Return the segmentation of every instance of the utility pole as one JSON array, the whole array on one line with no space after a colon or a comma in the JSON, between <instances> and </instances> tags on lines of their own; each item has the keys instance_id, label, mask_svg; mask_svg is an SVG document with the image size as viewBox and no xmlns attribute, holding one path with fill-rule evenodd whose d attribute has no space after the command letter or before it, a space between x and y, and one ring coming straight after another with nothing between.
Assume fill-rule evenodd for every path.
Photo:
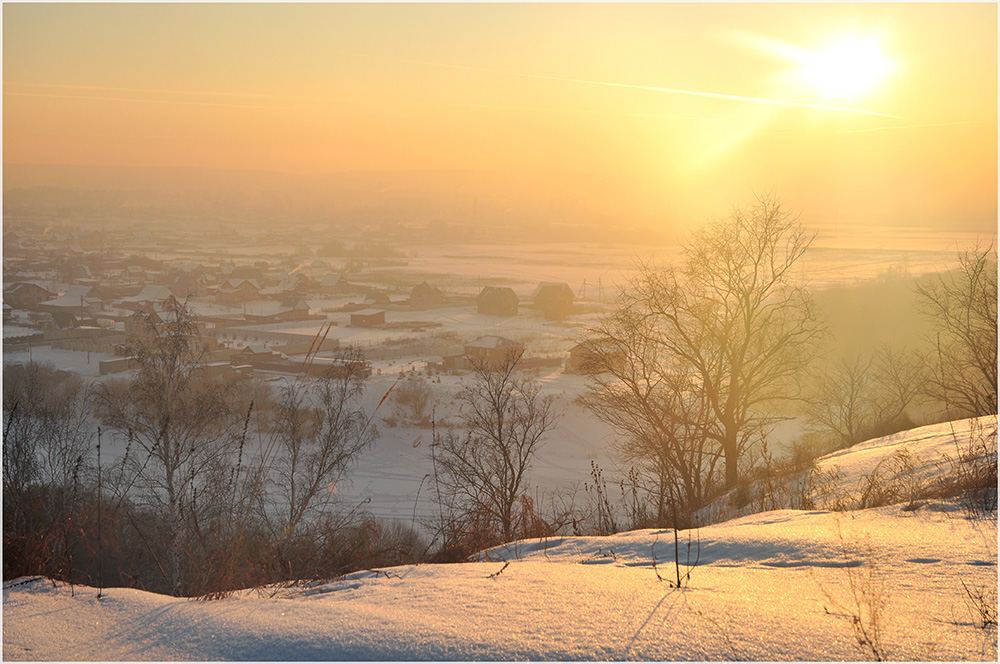
<instances>
[{"instance_id":1,"label":"utility pole","mask_svg":"<svg viewBox=\"0 0 1000 664\"><path fill-rule=\"evenodd\" d=\"M98 529L98 570L99 590L97 598L101 600L103 592L103 548L102 525L102 487L101 464L101 427L97 428L97 454L98 476L98 503L97 507Z\"/></svg>"}]
</instances>

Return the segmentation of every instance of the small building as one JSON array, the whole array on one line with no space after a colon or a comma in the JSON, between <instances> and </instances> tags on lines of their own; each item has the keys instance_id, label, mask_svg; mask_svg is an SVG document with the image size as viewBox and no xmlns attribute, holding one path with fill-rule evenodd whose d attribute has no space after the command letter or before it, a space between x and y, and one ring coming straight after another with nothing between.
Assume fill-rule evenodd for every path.
<instances>
[{"instance_id":1,"label":"small building","mask_svg":"<svg viewBox=\"0 0 1000 664\"><path fill-rule=\"evenodd\" d=\"M56 294L33 282L17 282L4 286L3 295L4 303L16 309L35 309L39 304L53 299Z\"/></svg>"},{"instance_id":2,"label":"small building","mask_svg":"<svg viewBox=\"0 0 1000 664\"><path fill-rule=\"evenodd\" d=\"M275 362L285 359L283 355L271 349L264 345L248 345L231 358L231 363L241 365L248 364L253 366Z\"/></svg>"},{"instance_id":3,"label":"small building","mask_svg":"<svg viewBox=\"0 0 1000 664\"><path fill-rule=\"evenodd\" d=\"M327 274L320 280L318 288L319 291L326 294L345 294L353 291L353 287L347 282L341 274Z\"/></svg>"},{"instance_id":4,"label":"small building","mask_svg":"<svg viewBox=\"0 0 1000 664\"><path fill-rule=\"evenodd\" d=\"M174 299L174 294L172 290L166 286L149 284L143 287L138 294L123 298L115 303L115 306L125 309L132 310L138 310L148 306L158 307L166 305L170 300Z\"/></svg>"},{"instance_id":5,"label":"small building","mask_svg":"<svg viewBox=\"0 0 1000 664\"><path fill-rule=\"evenodd\" d=\"M590 375L600 373L607 369L607 362L616 363L624 362L624 357L622 353L616 351L609 347L595 346L595 342L584 342L571 347L569 357L566 363L565 372L573 374L586 374Z\"/></svg>"},{"instance_id":6,"label":"small building","mask_svg":"<svg viewBox=\"0 0 1000 664\"><path fill-rule=\"evenodd\" d=\"M532 295L535 307L542 310L545 318L552 320L561 320L571 313L575 297L572 291L566 283L541 282Z\"/></svg>"},{"instance_id":7,"label":"small building","mask_svg":"<svg viewBox=\"0 0 1000 664\"><path fill-rule=\"evenodd\" d=\"M524 351L524 344L504 337L492 335L486 335L478 338L464 345L464 355L474 367L481 366L487 367L492 366L499 366L507 362L513 357L520 357Z\"/></svg>"},{"instance_id":8,"label":"small building","mask_svg":"<svg viewBox=\"0 0 1000 664\"><path fill-rule=\"evenodd\" d=\"M280 301L256 301L245 305L244 319L259 324L266 324L309 319L310 309L308 302L300 298L290 297Z\"/></svg>"},{"instance_id":9,"label":"small building","mask_svg":"<svg viewBox=\"0 0 1000 664\"><path fill-rule=\"evenodd\" d=\"M102 376L136 369L140 368L137 358L130 356L125 357L121 357L108 360L99 360L99 372Z\"/></svg>"},{"instance_id":10,"label":"small building","mask_svg":"<svg viewBox=\"0 0 1000 664\"><path fill-rule=\"evenodd\" d=\"M513 290L508 287L484 287L477 299L477 313L505 317L515 316L518 311L519 299Z\"/></svg>"},{"instance_id":11,"label":"small building","mask_svg":"<svg viewBox=\"0 0 1000 664\"><path fill-rule=\"evenodd\" d=\"M89 312L100 311L103 307L103 299L92 286L78 285L71 285L67 291L61 296L38 304L38 309L49 312L69 311L82 316Z\"/></svg>"},{"instance_id":12,"label":"small building","mask_svg":"<svg viewBox=\"0 0 1000 664\"><path fill-rule=\"evenodd\" d=\"M350 325L356 327L373 327L385 324L385 310L373 309L369 308L350 313Z\"/></svg>"},{"instance_id":13,"label":"small building","mask_svg":"<svg viewBox=\"0 0 1000 664\"><path fill-rule=\"evenodd\" d=\"M259 282L253 279L235 278L231 278L222 283L218 288L215 298L216 302L222 304L240 304L258 299L260 295L261 287Z\"/></svg>"},{"instance_id":14,"label":"small building","mask_svg":"<svg viewBox=\"0 0 1000 664\"><path fill-rule=\"evenodd\" d=\"M425 281L412 289L409 295L408 303L412 307L424 308L427 307L439 306L444 302L445 298L444 294L436 287L430 285Z\"/></svg>"},{"instance_id":15,"label":"small building","mask_svg":"<svg viewBox=\"0 0 1000 664\"><path fill-rule=\"evenodd\" d=\"M190 298L203 296L207 290L207 278L205 272L200 272L196 274L182 274L173 279L170 283L169 288L174 296L180 301L184 301Z\"/></svg>"},{"instance_id":16,"label":"small building","mask_svg":"<svg viewBox=\"0 0 1000 664\"><path fill-rule=\"evenodd\" d=\"M388 292L377 289L369 289L367 293L366 304L375 305L388 305L392 303Z\"/></svg>"}]
</instances>

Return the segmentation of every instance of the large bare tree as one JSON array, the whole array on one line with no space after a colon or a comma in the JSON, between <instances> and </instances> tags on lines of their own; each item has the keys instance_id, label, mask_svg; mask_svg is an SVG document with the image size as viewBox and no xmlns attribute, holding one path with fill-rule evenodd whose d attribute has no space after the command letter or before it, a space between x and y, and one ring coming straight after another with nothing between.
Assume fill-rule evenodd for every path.
<instances>
[{"instance_id":1,"label":"large bare tree","mask_svg":"<svg viewBox=\"0 0 1000 664\"><path fill-rule=\"evenodd\" d=\"M588 390L582 401L597 417L611 425L621 436L616 445L625 461L641 470L651 483L650 493L655 503L656 523L664 523L670 513L675 497L681 497L682 510L697 509L712 488L720 456L708 436L712 414L705 393L692 382L692 374L677 369L671 362L671 357L661 352L657 329L650 318L632 308L622 308L602 320L593 339L584 342L586 355L585 368L591 376Z\"/></svg>"},{"instance_id":2,"label":"large bare tree","mask_svg":"<svg viewBox=\"0 0 1000 664\"><path fill-rule=\"evenodd\" d=\"M823 333L811 300L792 272L812 242L795 218L774 198L762 197L749 207L735 210L726 218L712 222L697 232L685 249L681 266L660 268L643 263L622 293L619 309L638 323L654 353L634 356L638 371L651 372L647 357L655 357L656 373L670 377L670 390L685 398L664 402L661 419L690 428L683 435L696 437L683 443L686 449L699 449L698 436L709 440L723 459L725 486L732 487L738 480L740 459L751 443L766 434L773 419L773 403L799 395L801 377L813 345ZM595 349L615 340L604 331L597 330ZM654 427L646 434L663 439ZM594 395L601 400L600 388Z\"/></svg>"},{"instance_id":3,"label":"large bare tree","mask_svg":"<svg viewBox=\"0 0 1000 664\"><path fill-rule=\"evenodd\" d=\"M937 276L927 283L917 283L917 293L922 310L934 323L937 329L936 346L936 362L932 363L927 389L928 395L944 404L954 415L980 415L997 413L998 358L997 353L997 307L998 301L997 256L995 244L977 245L958 254L959 268Z\"/></svg>"}]
</instances>

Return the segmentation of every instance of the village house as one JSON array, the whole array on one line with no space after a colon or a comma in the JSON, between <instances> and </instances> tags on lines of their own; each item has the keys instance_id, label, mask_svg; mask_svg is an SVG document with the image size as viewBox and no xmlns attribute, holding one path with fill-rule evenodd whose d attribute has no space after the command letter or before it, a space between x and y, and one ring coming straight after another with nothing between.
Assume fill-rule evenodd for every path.
<instances>
[{"instance_id":1,"label":"village house","mask_svg":"<svg viewBox=\"0 0 1000 664\"><path fill-rule=\"evenodd\" d=\"M171 289L166 286L152 284L143 287L140 292L134 295L122 298L114 303L115 306L120 308L134 311L142 308L146 305L161 306L174 298L174 294Z\"/></svg>"},{"instance_id":2,"label":"village house","mask_svg":"<svg viewBox=\"0 0 1000 664\"><path fill-rule=\"evenodd\" d=\"M296 272L284 275L278 279L274 279L270 281L267 287L261 289L260 294L264 297L286 297L292 295L301 296L314 290L317 285L315 281L303 274Z\"/></svg>"},{"instance_id":3,"label":"village house","mask_svg":"<svg viewBox=\"0 0 1000 664\"><path fill-rule=\"evenodd\" d=\"M259 298L261 289L260 283L254 279L235 278L231 278L222 283L216 291L215 300L218 304L240 305Z\"/></svg>"},{"instance_id":4,"label":"village house","mask_svg":"<svg viewBox=\"0 0 1000 664\"><path fill-rule=\"evenodd\" d=\"M486 335L464 344L463 354L444 356L439 368L444 371L467 370L480 367L485 368L492 368L501 366L514 357L520 358L524 350L524 344L507 338L494 335Z\"/></svg>"},{"instance_id":5,"label":"village house","mask_svg":"<svg viewBox=\"0 0 1000 664\"><path fill-rule=\"evenodd\" d=\"M385 324L385 310L375 309L368 308L350 313L350 325L356 327L373 327Z\"/></svg>"},{"instance_id":6,"label":"village house","mask_svg":"<svg viewBox=\"0 0 1000 664\"><path fill-rule=\"evenodd\" d=\"M425 281L412 289L409 295L408 303L411 307L420 308L432 307L441 305L445 299L444 294L436 287L430 285Z\"/></svg>"},{"instance_id":7,"label":"village house","mask_svg":"<svg viewBox=\"0 0 1000 664\"><path fill-rule=\"evenodd\" d=\"M508 287L484 287L477 298L477 312L481 314L508 317L517 315L519 303L519 299L513 290Z\"/></svg>"},{"instance_id":8,"label":"village house","mask_svg":"<svg viewBox=\"0 0 1000 664\"><path fill-rule=\"evenodd\" d=\"M259 301L246 304L244 319L259 324L274 323L308 319L310 314L310 306L303 298L290 297L279 301Z\"/></svg>"},{"instance_id":9,"label":"village house","mask_svg":"<svg viewBox=\"0 0 1000 664\"><path fill-rule=\"evenodd\" d=\"M38 310L50 312L68 311L82 318L89 313L94 313L103 309L104 305L103 297L91 286L79 285L71 285L63 295L57 298L42 302L37 305Z\"/></svg>"},{"instance_id":10,"label":"village house","mask_svg":"<svg viewBox=\"0 0 1000 664\"><path fill-rule=\"evenodd\" d=\"M283 354L279 353L264 345L248 345L232 357L231 362L234 364L247 364L257 367L264 365L282 361L287 359Z\"/></svg>"},{"instance_id":11,"label":"village house","mask_svg":"<svg viewBox=\"0 0 1000 664\"><path fill-rule=\"evenodd\" d=\"M3 296L4 303L15 309L33 310L37 308L40 303L54 299L55 293L33 282L16 282L4 285Z\"/></svg>"},{"instance_id":12,"label":"village house","mask_svg":"<svg viewBox=\"0 0 1000 664\"><path fill-rule=\"evenodd\" d=\"M600 373L606 369L605 362L612 362L614 367L619 363L624 362L624 355L607 347L595 347L595 342L585 342L573 346L570 350L568 359L566 363L565 372L572 374L593 374Z\"/></svg>"},{"instance_id":13,"label":"village house","mask_svg":"<svg viewBox=\"0 0 1000 664\"><path fill-rule=\"evenodd\" d=\"M553 320L562 320L572 311L572 307L575 297L572 291L566 283L541 282L532 295L534 306L542 311L546 319Z\"/></svg>"},{"instance_id":14,"label":"village house","mask_svg":"<svg viewBox=\"0 0 1000 664\"><path fill-rule=\"evenodd\" d=\"M318 290L325 294L344 294L352 291L352 287L344 278L342 274L327 274L320 280Z\"/></svg>"}]
</instances>

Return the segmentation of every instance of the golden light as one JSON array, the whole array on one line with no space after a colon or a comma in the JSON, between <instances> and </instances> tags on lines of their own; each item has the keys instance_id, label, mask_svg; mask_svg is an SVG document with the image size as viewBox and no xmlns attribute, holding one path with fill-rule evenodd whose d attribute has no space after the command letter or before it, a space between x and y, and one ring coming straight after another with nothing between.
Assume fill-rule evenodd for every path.
<instances>
[{"instance_id":1,"label":"golden light","mask_svg":"<svg viewBox=\"0 0 1000 664\"><path fill-rule=\"evenodd\" d=\"M895 69L895 64L883 54L878 40L874 37L849 37L841 37L824 50L803 52L798 59L803 65L796 73L795 77L814 88L825 100L844 100L855 99L872 90Z\"/></svg>"}]
</instances>

